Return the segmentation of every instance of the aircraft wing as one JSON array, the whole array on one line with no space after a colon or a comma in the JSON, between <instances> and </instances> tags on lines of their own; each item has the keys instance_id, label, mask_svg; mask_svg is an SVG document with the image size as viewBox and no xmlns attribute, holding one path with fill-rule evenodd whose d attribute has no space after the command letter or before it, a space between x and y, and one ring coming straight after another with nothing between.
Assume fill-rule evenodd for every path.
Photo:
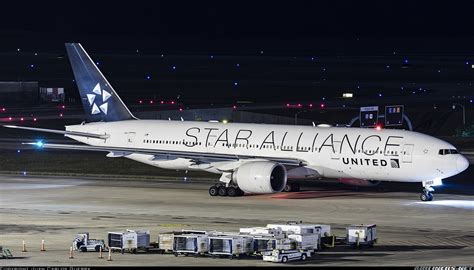
<instances>
[{"instance_id":1,"label":"aircraft wing","mask_svg":"<svg viewBox=\"0 0 474 270\"><path fill-rule=\"evenodd\" d=\"M290 158L282 158L268 157L244 155L218 154L214 153L205 153L181 151L175 151L154 149L136 148L105 146L78 145L76 144L53 144L38 142L34 143L23 143L23 144L36 146L40 148L57 149L72 150L93 151L110 152L109 157L115 157L126 156L133 153L137 154L152 155L158 158L165 158L169 159L180 158L190 159L199 163L203 162L228 161L235 161L245 159L263 159L280 163L280 164L290 166L306 166L307 162L303 160Z\"/></svg>"}]
</instances>

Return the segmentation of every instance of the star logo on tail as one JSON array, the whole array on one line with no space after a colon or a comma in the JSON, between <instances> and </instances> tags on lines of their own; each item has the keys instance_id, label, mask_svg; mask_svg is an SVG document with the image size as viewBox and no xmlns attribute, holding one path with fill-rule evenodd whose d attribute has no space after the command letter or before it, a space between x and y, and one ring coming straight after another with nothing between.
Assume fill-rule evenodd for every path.
<instances>
[{"instance_id":1,"label":"star logo on tail","mask_svg":"<svg viewBox=\"0 0 474 270\"><path fill-rule=\"evenodd\" d=\"M93 88L92 93L93 94L87 94L87 98L89 103L91 107L91 114L94 115L101 113L101 112L107 115L108 107L108 102L106 102L111 96L111 94L105 90L101 89L100 83L96 83L98 84ZM96 105L99 104L101 105Z\"/></svg>"}]
</instances>

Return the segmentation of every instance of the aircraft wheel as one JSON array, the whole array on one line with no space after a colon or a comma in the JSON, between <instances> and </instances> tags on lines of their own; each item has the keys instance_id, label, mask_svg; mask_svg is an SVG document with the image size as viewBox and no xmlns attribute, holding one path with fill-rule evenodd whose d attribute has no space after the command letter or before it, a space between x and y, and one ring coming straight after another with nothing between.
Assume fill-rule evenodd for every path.
<instances>
[{"instance_id":1,"label":"aircraft wheel","mask_svg":"<svg viewBox=\"0 0 474 270\"><path fill-rule=\"evenodd\" d=\"M218 194L218 188L214 185L210 187L209 190L209 195L212 196L217 196Z\"/></svg>"},{"instance_id":2,"label":"aircraft wheel","mask_svg":"<svg viewBox=\"0 0 474 270\"><path fill-rule=\"evenodd\" d=\"M237 188L230 186L232 187L227 188L227 193L229 197L234 197L238 196L238 192Z\"/></svg>"},{"instance_id":3,"label":"aircraft wheel","mask_svg":"<svg viewBox=\"0 0 474 270\"><path fill-rule=\"evenodd\" d=\"M287 183L284 188L283 191L285 192L289 192L293 191L292 188L293 188L292 185Z\"/></svg>"},{"instance_id":4,"label":"aircraft wheel","mask_svg":"<svg viewBox=\"0 0 474 270\"><path fill-rule=\"evenodd\" d=\"M226 196L228 195L227 192L227 188L224 186L220 186L218 189L218 195L224 197L222 196Z\"/></svg>"},{"instance_id":5,"label":"aircraft wheel","mask_svg":"<svg viewBox=\"0 0 474 270\"><path fill-rule=\"evenodd\" d=\"M421 201L432 201L433 199L433 195L429 192L423 192L420 196Z\"/></svg>"}]
</instances>

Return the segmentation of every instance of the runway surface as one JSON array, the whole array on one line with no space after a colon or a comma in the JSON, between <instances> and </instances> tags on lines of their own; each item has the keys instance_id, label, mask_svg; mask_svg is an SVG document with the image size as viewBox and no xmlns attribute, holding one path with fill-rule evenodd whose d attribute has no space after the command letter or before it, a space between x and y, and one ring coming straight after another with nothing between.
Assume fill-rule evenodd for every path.
<instances>
[{"instance_id":1,"label":"runway surface","mask_svg":"<svg viewBox=\"0 0 474 270\"><path fill-rule=\"evenodd\" d=\"M134 265L138 266L157 265L177 265L268 266L273 264L257 259L246 259L236 260L184 257L156 254L123 254L113 253L113 260L97 259L97 252L76 253L74 259L69 259L69 248L76 233L88 231L91 238L106 239L107 232L144 228L151 231L152 241L156 241L159 233L187 228L237 232L240 227L255 226L264 226L268 223L282 223L293 220L309 223L330 224L334 233L339 236L345 236L345 227L351 224L377 224L379 241L374 248L357 250L344 246L328 249L320 252L306 262L296 262L291 264L342 266L379 266L474 265L474 195L436 194L434 202L419 202L418 193L412 192L343 191L322 189L307 190L297 193L248 196L235 198L223 197L210 197L207 190L209 184L196 182L156 181L152 182L54 177L22 177L5 175L0 177L0 245L11 250L16 259L0 261L1 266L24 265L46 266L73 265L87 266L102 265ZM39 252L42 238L45 242L47 252ZM27 252L21 252L22 239L26 241Z\"/></svg>"}]
</instances>

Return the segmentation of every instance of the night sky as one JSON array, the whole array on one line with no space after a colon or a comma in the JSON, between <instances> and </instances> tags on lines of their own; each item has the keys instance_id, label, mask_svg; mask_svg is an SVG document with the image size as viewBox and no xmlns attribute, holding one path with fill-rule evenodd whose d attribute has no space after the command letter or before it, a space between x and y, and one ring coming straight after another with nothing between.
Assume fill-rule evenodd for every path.
<instances>
[{"instance_id":1,"label":"night sky","mask_svg":"<svg viewBox=\"0 0 474 270\"><path fill-rule=\"evenodd\" d=\"M431 1L244 1L125 1L116 3L109 1L18 1L14 3L2 3L2 12L0 18L0 30L4 36L0 49L6 50L15 45L61 48L58 42L92 40L99 46L109 40L124 41L144 45L151 42L153 46L167 46L180 49L191 46L188 42L196 42L206 48L226 46L225 50L238 51L247 42L254 42L256 46L270 46L275 40L286 41L307 41L313 44L333 38L351 40L359 38L400 40L401 39L431 38L453 49L450 39L463 39L459 46L465 48L473 43L466 44L473 36L474 23L472 13L474 2L456 1L451 3ZM414 47L421 45L427 47L439 45L429 44L408 44ZM286 43L280 47L289 47Z\"/></svg>"}]
</instances>

